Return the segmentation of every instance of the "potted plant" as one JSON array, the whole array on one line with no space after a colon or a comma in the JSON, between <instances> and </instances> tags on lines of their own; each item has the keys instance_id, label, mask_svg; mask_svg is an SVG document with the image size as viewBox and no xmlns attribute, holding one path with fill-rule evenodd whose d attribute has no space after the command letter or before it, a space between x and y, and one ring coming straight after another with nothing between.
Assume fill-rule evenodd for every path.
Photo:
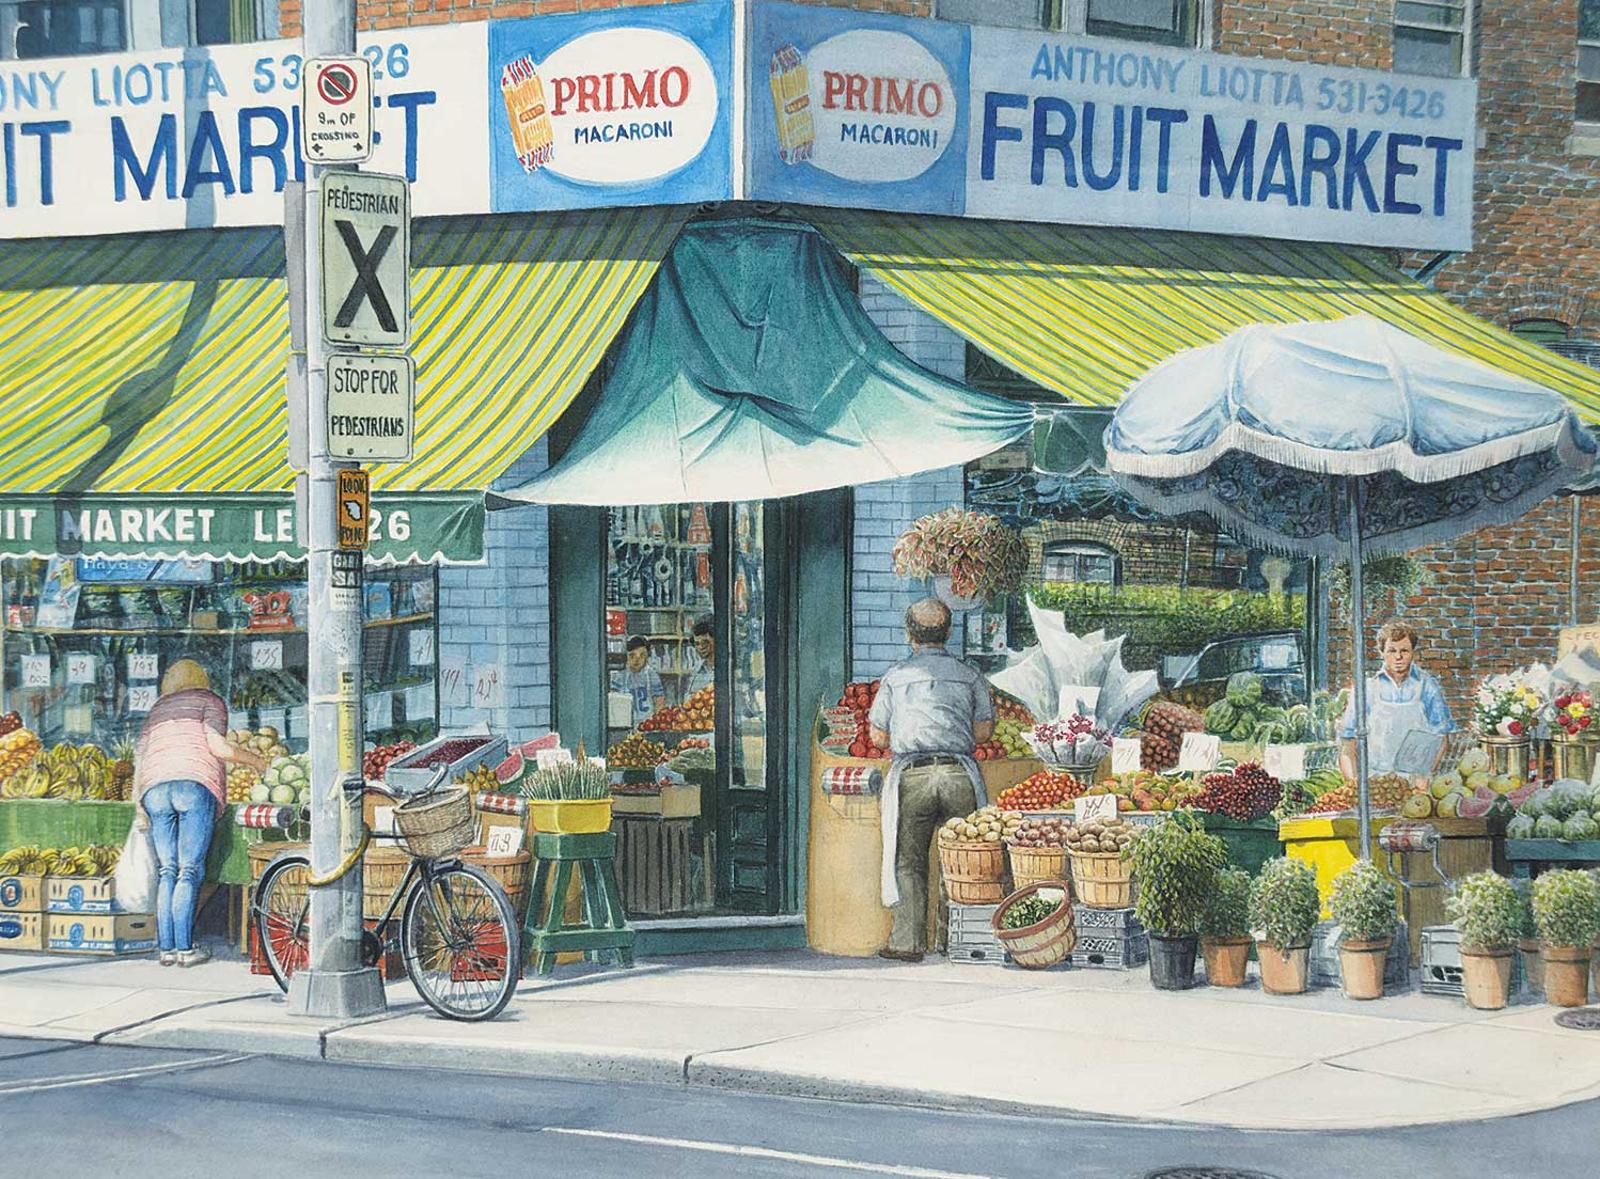
<instances>
[{"instance_id":1,"label":"potted plant","mask_svg":"<svg viewBox=\"0 0 1600 1179\"><path fill-rule=\"evenodd\" d=\"M1218 837L1208 834L1198 818L1185 812L1175 812L1129 845L1121 854L1130 864L1138 889L1134 902L1135 914L1148 931L1150 944L1150 972L1153 985L1159 989L1187 989L1193 985L1198 934L1219 872L1227 863L1225 843Z\"/></svg>"},{"instance_id":2,"label":"potted plant","mask_svg":"<svg viewBox=\"0 0 1600 1179\"><path fill-rule=\"evenodd\" d=\"M1021 533L989 515L954 507L920 518L900 536L893 551L894 569L902 577L933 580L934 592L953 609L970 609L996 594L1013 591L1020 586L1027 564L1027 547Z\"/></svg>"},{"instance_id":3,"label":"potted plant","mask_svg":"<svg viewBox=\"0 0 1600 1179\"><path fill-rule=\"evenodd\" d=\"M1521 914L1517 947L1521 955L1528 986L1532 992L1542 994L1545 988L1544 968L1537 928L1532 909L1532 881L1528 879L1518 879L1511 882L1517 894Z\"/></svg>"},{"instance_id":4,"label":"potted plant","mask_svg":"<svg viewBox=\"0 0 1600 1179\"><path fill-rule=\"evenodd\" d=\"M1240 868L1227 868L1218 873L1213 893L1206 906L1201 927L1201 944L1208 984L1214 986L1239 987L1245 983L1251 938L1249 932L1249 901L1251 882L1249 874Z\"/></svg>"},{"instance_id":5,"label":"potted plant","mask_svg":"<svg viewBox=\"0 0 1600 1179\"><path fill-rule=\"evenodd\" d=\"M1590 962L1596 937L1600 935L1600 883L1588 872L1572 869L1549 871L1534 880L1531 903L1541 941L1547 1003L1560 1006L1581 1006L1587 1003Z\"/></svg>"},{"instance_id":6,"label":"potted plant","mask_svg":"<svg viewBox=\"0 0 1600 1179\"><path fill-rule=\"evenodd\" d=\"M1307 989L1310 941L1320 914L1320 902L1314 869L1305 862L1285 857L1276 857L1265 862L1250 889L1249 920L1256 937L1263 990L1274 994L1300 994Z\"/></svg>"},{"instance_id":7,"label":"potted plant","mask_svg":"<svg viewBox=\"0 0 1600 1179\"><path fill-rule=\"evenodd\" d=\"M1341 928L1339 947L1344 994L1351 999L1366 1000L1382 998L1386 962L1397 924L1398 897L1394 883L1369 861L1359 860L1335 878L1329 905L1331 915Z\"/></svg>"},{"instance_id":8,"label":"potted plant","mask_svg":"<svg viewBox=\"0 0 1600 1179\"><path fill-rule=\"evenodd\" d=\"M609 773L604 763L581 755L575 760L541 767L528 774L519 785L519 790L528 800L535 831L554 834L585 834L605 832L611 827L612 801Z\"/></svg>"},{"instance_id":9,"label":"potted plant","mask_svg":"<svg viewBox=\"0 0 1600 1179\"><path fill-rule=\"evenodd\" d=\"M1454 894L1447 900L1447 911L1459 933L1465 996L1470 1007L1493 1011L1505 1007L1509 998L1512 969L1512 950L1523 930L1525 904L1512 882L1488 870L1467 876L1458 883Z\"/></svg>"}]
</instances>

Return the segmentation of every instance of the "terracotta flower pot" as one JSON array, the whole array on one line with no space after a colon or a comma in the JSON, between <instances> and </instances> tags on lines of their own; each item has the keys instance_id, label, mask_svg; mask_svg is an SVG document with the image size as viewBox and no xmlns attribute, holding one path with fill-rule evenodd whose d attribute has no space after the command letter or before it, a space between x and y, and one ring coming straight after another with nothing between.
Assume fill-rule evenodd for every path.
<instances>
[{"instance_id":1,"label":"terracotta flower pot","mask_svg":"<svg viewBox=\"0 0 1600 1179\"><path fill-rule=\"evenodd\" d=\"M1509 999L1513 963L1511 947L1493 948L1462 946L1460 950L1463 968L1464 993L1469 1006L1482 1010L1497 1010L1505 1007Z\"/></svg>"},{"instance_id":2,"label":"terracotta flower pot","mask_svg":"<svg viewBox=\"0 0 1600 1179\"><path fill-rule=\"evenodd\" d=\"M1265 941L1259 941L1257 948L1263 990L1271 994L1287 995L1304 993L1307 989L1309 968L1309 943L1282 948Z\"/></svg>"},{"instance_id":3,"label":"terracotta flower pot","mask_svg":"<svg viewBox=\"0 0 1600 1179\"><path fill-rule=\"evenodd\" d=\"M1340 946L1341 969L1344 995L1349 998L1359 1000L1379 999L1383 997L1385 967L1392 937L1367 941L1343 940Z\"/></svg>"},{"instance_id":4,"label":"terracotta flower pot","mask_svg":"<svg viewBox=\"0 0 1600 1179\"><path fill-rule=\"evenodd\" d=\"M1546 944L1541 947L1545 970L1545 989L1547 1002L1552 1005L1567 1007L1583 1006L1588 1002L1590 964L1593 951L1591 946L1557 946Z\"/></svg>"},{"instance_id":5,"label":"terracotta flower pot","mask_svg":"<svg viewBox=\"0 0 1600 1179\"><path fill-rule=\"evenodd\" d=\"M1529 989L1535 993L1543 993L1545 985L1544 964L1539 940L1535 938L1524 938L1519 941L1518 948L1521 954Z\"/></svg>"},{"instance_id":6,"label":"terracotta flower pot","mask_svg":"<svg viewBox=\"0 0 1600 1179\"><path fill-rule=\"evenodd\" d=\"M1247 966L1252 939L1246 936L1230 938L1204 937L1201 942L1208 985L1224 987L1241 987L1246 981Z\"/></svg>"}]
</instances>

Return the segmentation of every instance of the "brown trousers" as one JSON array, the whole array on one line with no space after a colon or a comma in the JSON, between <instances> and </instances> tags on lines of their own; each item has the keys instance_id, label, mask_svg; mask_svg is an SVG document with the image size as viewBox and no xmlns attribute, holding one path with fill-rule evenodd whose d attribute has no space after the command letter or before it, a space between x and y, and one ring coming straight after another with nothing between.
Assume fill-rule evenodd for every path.
<instances>
[{"instance_id":1,"label":"brown trousers","mask_svg":"<svg viewBox=\"0 0 1600 1179\"><path fill-rule=\"evenodd\" d=\"M975 792L966 770L959 765L937 765L907 769L901 776L895 869L899 900L893 907L889 947L899 951L926 951L925 923L928 900L927 882L931 841L937 828L950 817L967 815L976 808ZM944 891L941 883L939 929L945 928Z\"/></svg>"}]
</instances>

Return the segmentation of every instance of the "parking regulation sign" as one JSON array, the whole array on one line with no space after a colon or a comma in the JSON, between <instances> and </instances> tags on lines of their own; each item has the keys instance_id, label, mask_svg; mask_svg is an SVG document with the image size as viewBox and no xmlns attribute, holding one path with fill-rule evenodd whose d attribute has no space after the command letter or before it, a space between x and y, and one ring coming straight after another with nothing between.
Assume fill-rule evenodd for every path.
<instances>
[{"instance_id":1,"label":"parking regulation sign","mask_svg":"<svg viewBox=\"0 0 1600 1179\"><path fill-rule=\"evenodd\" d=\"M302 72L302 104L301 137L303 158L315 163L357 163L367 161L372 153L373 94L370 63L366 57L358 56L313 59L306 62Z\"/></svg>"},{"instance_id":2,"label":"parking regulation sign","mask_svg":"<svg viewBox=\"0 0 1600 1179\"><path fill-rule=\"evenodd\" d=\"M405 178L371 172L335 171L322 176L322 240L323 266L321 299L324 337L336 344L404 348L410 339L410 216L409 191Z\"/></svg>"},{"instance_id":3,"label":"parking regulation sign","mask_svg":"<svg viewBox=\"0 0 1600 1179\"><path fill-rule=\"evenodd\" d=\"M335 352L327 356L327 443L330 456L337 460L378 461L408 461L412 454L414 387L414 369L410 356L369 353Z\"/></svg>"}]
</instances>

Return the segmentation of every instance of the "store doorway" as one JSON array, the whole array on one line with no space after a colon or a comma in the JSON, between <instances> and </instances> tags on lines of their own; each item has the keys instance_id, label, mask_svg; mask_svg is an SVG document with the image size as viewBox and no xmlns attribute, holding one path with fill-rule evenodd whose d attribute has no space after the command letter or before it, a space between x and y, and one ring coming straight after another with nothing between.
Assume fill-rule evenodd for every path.
<instances>
[{"instance_id":1,"label":"store doorway","mask_svg":"<svg viewBox=\"0 0 1600 1179\"><path fill-rule=\"evenodd\" d=\"M776 914L780 903L779 852L787 757L768 757L769 749L783 749L784 717L768 703L786 701L788 604L783 505L755 503L624 506L607 512L605 603L606 736L608 756L624 773L617 804L618 872L630 918L643 919L699 915Z\"/></svg>"}]
</instances>

